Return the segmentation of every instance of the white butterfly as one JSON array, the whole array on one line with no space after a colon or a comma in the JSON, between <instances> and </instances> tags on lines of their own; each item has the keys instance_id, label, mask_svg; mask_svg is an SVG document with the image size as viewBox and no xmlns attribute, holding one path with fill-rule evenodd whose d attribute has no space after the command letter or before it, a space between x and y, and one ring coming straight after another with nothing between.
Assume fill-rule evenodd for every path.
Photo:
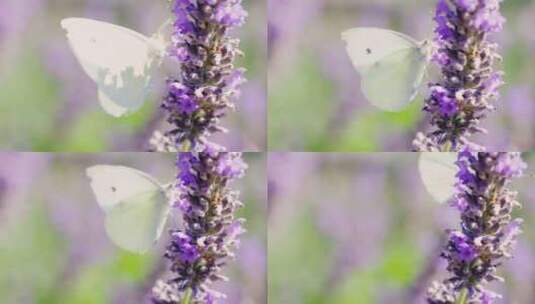
<instances>
[{"instance_id":1,"label":"white butterfly","mask_svg":"<svg viewBox=\"0 0 535 304\"><path fill-rule=\"evenodd\" d=\"M455 193L455 188L457 169L455 163L457 159L457 153L453 152L422 152L419 157L419 163L418 165L420 176L425 187L431 196L439 203L447 202Z\"/></svg>"},{"instance_id":2,"label":"white butterfly","mask_svg":"<svg viewBox=\"0 0 535 304\"><path fill-rule=\"evenodd\" d=\"M360 27L347 30L342 33L342 38L347 44L346 49L354 67L361 76L361 89L370 103L385 111L399 111L414 99L422 82L428 62L427 55L429 48L427 41L419 42L404 34L384 29Z\"/></svg>"},{"instance_id":3,"label":"white butterfly","mask_svg":"<svg viewBox=\"0 0 535 304\"><path fill-rule=\"evenodd\" d=\"M119 117L138 110L143 104L148 94L154 74L160 66L165 53L166 45L166 33L169 22L165 23L155 35L150 38L129 29L105 22L82 18L69 18L61 20L61 26L66 30L69 43L76 57L87 74L97 85L99 101L103 109L112 116Z\"/></svg>"},{"instance_id":4,"label":"white butterfly","mask_svg":"<svg viewBox=\"0 0 535 304\"><path fill-rule=\"evenodd\" d=\"M160 238L166 223L169 212L169 199L167 193L168 186L162 185L149 175L136 169L122 166L98 165L87 168L86 172L91 181L91 186L99 205L106 214L105 227L109 238L118 246L126 250L138 253L145 253Z\"/></svg>"}]
</instances>

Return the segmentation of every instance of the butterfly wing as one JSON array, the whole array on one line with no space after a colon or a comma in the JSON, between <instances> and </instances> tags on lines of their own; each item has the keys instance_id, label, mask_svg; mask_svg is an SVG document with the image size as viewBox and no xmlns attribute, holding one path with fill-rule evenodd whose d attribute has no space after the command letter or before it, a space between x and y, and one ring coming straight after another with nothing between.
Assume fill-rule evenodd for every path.
<instances>
[{"instance_id":1,"label":"butterfly wing","mask_svg":"<svg viewBox=\"0 0 535 304\"><path fill-rule=\"evenodd\" d=\"M153 245L160 237L164 229L169 211L169 207L165 194L161 191L147 191L149 192L140 193L128 198L122 200L107 213L105 225L108 236L116 245L126 250L137 253L143 253L150 249Z\"/></svg>"},{"instance_id":2,"label":"butterfly wing","mask_svg":"<svg viewBox=\"0 0 535 304\"><path fill-rule=\"evenodd\" d=\"M99 205L105 212L108 212L120 202L140 194L150 192L164 192L163 188L157 181L147 174L138 170L131 168L122 166L100 165L90 167L85 172L90 179L90 184Z\"/></svg>"},{"instance_id":3,"label":"butterfly wing","mask_svg":"<svg viewBox=\"0 0 535 304\"><path fill-rule=\"evenodd\" d=\"M361 86L366 97L371 103L381 109L389 111L397 111L414 99L424 75L426 64L426 57L418 42L404 34L388 30L375 28L353 28L342 33L342 38L346 43L346 49L354 67L360 74L362 78Z\"/></svg>"},{"instance_id":4,"label":"butterfly wing","mask_svg":"<svg viewBox=\"0 0 535 304\"><path fill-rule=\"evenodd\" d=\"M161 24L156 33L155 33L149 38L152 48L156 51L163 55L167 52L167 47L170 43L174 30L174 23L172 19L168 19Z\"/></svg>"},{"instance_id":5,"label":"butterfly wing","mask_svg":"<svg viewBox=\"0 0 535 304\"><path fill-rule=\"evenodd\" d=\"M418 167L419 167L420 176L425 187L430 195L439 203L443 203L449 200L454 194L454 188L456 181L456 174L457 172L455 164L457 157L457 153L449 152L425 152L420 154Z\"/></svg>"},{"instance_id":6,"label":"butterfly wing","mask_svg":"<svg viewBox=\"0 0 535 304\"><path fill-rule=\"evenodd\" d=\"M376 62L370 67L362 73L361 87L364 94L371 104L385 111L397 111L401 110L411 102L416 97L426 69L426 56L417 48L405 48L397 51Z\"/></svg>"},{"instance_id":7,"label":"butterfly wing","mask_svg":"<svg viewBox=\"0 0 535 304\"><path fill-rule=\"evenodd\" d=\"M139 253L145 252L160 237L166 222L169 206L165 190L157 181L148 174L132 168L122 166L98 165L85 170L91 181L91 186L99 205L106 213L106 231L111 240L120 247L126 250Z\"/></svg>"},{"instance_id":8,"label":"butterfly wing","mask_svg":"<svg viewBox=\"0 0 535 304\"><path fill-rule=\"evenodd\" d=\"M67 32L68 41L76 57L89 77L96 82L99 92L99 99L105 111L111 115L118 117L139 109L145 100L151 82L152 74L159 64L158 51L154 49L150 39L132 30L109 23L83 18L69 18L62 20L61 25Z\"/></svg>"}]
</instances>

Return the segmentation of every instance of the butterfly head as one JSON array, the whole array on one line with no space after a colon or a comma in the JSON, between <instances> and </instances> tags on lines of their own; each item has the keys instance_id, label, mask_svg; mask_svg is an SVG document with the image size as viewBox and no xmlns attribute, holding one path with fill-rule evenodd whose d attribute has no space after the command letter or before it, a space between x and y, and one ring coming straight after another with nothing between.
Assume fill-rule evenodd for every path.
<instances>
[{"instance_id":1,"label":"butterfly head","mask_svg":"<svg viewBox=\"0 0 535 304\"><path fill-rule=\"evenodd\" d=\"M171 182L170 183L164 184L161 185L163 191L169 202L169 204L179 201L179 197L180 193L177 189L178 189L175 184L176 183Z\"/></svg>"},{"instance_id":2,"label":"butterfly head","mask_svg":"<svg viewBox=\"0 0 535 304\"><path fill-rule=\"evenodd\" d=\"M426 40L428 39L421 41L418 46L421 53L427 60L429 62L434 52L434 47L435 47L431 40Z\"/></svg>"},{"instance_id":3,"label":"butterfly head","mask_svg":"<svg viewBox=\"0 0 535 304\"><path fill-rule=\"evenodd\" d=\"M164 57L167 53L167 49L171 42L171 38L173 30L173 23L171 19L167 19L159 28L157 32L152 36L150 40L152 48L152 51L160 57Z\"/></svg>"}]
</instances>

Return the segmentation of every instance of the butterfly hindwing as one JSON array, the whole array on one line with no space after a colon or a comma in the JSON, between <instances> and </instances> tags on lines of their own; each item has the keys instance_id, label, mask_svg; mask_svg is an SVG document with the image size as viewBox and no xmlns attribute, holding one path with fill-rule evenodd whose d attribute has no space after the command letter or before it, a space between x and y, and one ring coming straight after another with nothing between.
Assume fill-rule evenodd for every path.
<instances>
[{"instance_id":1,"label":"butterfly hindwing","mask_svg":"<svg viewBox=\"0 0 535 304\"><path fill-rule=\"evenodd\" d=\"M449 200L454 194L457 170L455 164L457 157L457 153L451 152L425 152L420 154L418 167L421 179L425 187L431 196L439 203L443 203Z\"/></svg>"},{"instance_id":2,"label":"butterfly hindwing","mask_svg":"<svg viewBox=\"0 0 535 304\"><path fill-rule=\"evenodd\" d=\"M141 193L121 201L109 211L106 217L106 231L111 240L120 247L126 250L137 253L144 253L154 245L161 235L165 225L169 210L168 204L165 194L160 191L148 191L150 192Z\"/></svg>"},{"instance_id":3,"label":"butterfly hindwing","mask_svg":"<svg viewBox=\"0 0 535 304\"><path fill-rule=\"evenodd\" d=\"M362 75L361 85L363 93L372 104L381 109L387 111L397 111L401 110L405 107L416 97L426 69L425 57L418 48L408 48L399 50L375 63L365 71Z\"/></svg>"}]
</instances>

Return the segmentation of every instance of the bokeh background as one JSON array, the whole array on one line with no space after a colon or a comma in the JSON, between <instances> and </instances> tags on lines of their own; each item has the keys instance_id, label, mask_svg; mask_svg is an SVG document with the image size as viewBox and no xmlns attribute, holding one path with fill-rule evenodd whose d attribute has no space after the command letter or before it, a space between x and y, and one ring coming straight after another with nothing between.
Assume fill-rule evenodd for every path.
<instances>
[{"instance_id":1,"label":"bokeh background","mask_svg":"<svg viewBox=\"0 0 535 304\"><path fill-rule=\"evenodd\" d=\"M271 151L408 151L412 149L411 143L417 130L423 130L426 125L424 116L421 112L425 90L410 107L399 113L382 112L369 104L361 93L358 73L353 69L340 36L341 31L358 26L371 26L397 30L419 39L432 37L435 0L415 0L409 1L381 0L268 0L268 20L269 27L268 50L268 145ZM505 79L507 83L501 90L502 96L497 103L498 110L483 123L489 129L489 135L475 138L476 142L482 143L492 150L507 151L527 151L535 146L535 93L533 87L535 80L535 38L532 32L535 15L535 1L531 0L502 1L502 11L507 19L504 31L492 38L499 43L504 62L499 66L506 71Z\"/></svg>"},{"instance_id":2,"label":"bokeh background","mask_svg":"<svg viewBox=\"0 0 535 304\"><path fill-rule=\"evenodd\" d=\"M68 46L64 31L60 26L60 20L67 17L86 17L105 21L130 28L146 35L152 35L171 14L166 0L1 0L0 5L0 149L5 150L28 151L146 151L148 139L154 130L163 128L162 112L158 109L164 89L156 89L141 111L127 117L118 119L105 114L98 104L95 85L85 74ZM246 56L239 60L238 65L246 67L248 82L243 85L241 97L236 101L237 111L230 113L223 123L230 133L214 136L214 141L236 151L261 151L265 149L266 73L266 44L267 38L265 1L255 0L243 0L244 5L250 15L245 25L232 34L242 40L241 46Z\"/></svg>"},{"instance_id":3,"label":"bokeh background","mask_svg":"<svg viewBox=\"0 0 535 304\"><path fill-rule=\"evenodd\" d=\"M317 304L321 303L338 304L414 304L425 303L424 294L431 280L446 278L445 262L437 258L445 228L458 228L458 213L453 207L436 203L425 189L420 179L417 166L418 153L388 153L358 154L270 153L268 160L268 270L268 293L269 303ZM514 181L512 188L518 190L523 209L515 211L515 215L524 218L524 232L520 237L512 259L504 264L499 271L505 278L506 284L492 284L493 289L503 294L504 299L495 303L533 304L535 279L535 191L533 177L526 177ZM523 155L529 165L528 172L532 174L535 167L535 154Z\"/></svg>"},{"instance_id":4,"label":"bokeh background","mask_svg":"<svg viewBox=\"0 0 535 304\"><path fill-rule=\"evenodd\" d=\"M104 228L104 215L96 202L85 173L86 167L98 164L126 165L145 171L162 182L172 181L175 173L175 156L171 154L145 153L69 154L17 153L0 153L0 193L0 303L40 304L67 303L73 304L130 303L143 303L154 282L168 266L162 256L166 242L163 238L154 249L143 255L132 254L117 247L107 238ZM242 236L240 249L236 253L238 259L226 266L224 273L230 278L229 282L218 283L215 288L229 295L226 303L248 304L255 303L265 303L266 293L265 265L266 261L266 179L264 154L248 153L244 157L249 166L246 176L232 184L241 191L241 198L245 206L239 212L247 221L244 227L249 231ZM176 222L176 218L168 222Z\"/></svg>"}]
</instances>

